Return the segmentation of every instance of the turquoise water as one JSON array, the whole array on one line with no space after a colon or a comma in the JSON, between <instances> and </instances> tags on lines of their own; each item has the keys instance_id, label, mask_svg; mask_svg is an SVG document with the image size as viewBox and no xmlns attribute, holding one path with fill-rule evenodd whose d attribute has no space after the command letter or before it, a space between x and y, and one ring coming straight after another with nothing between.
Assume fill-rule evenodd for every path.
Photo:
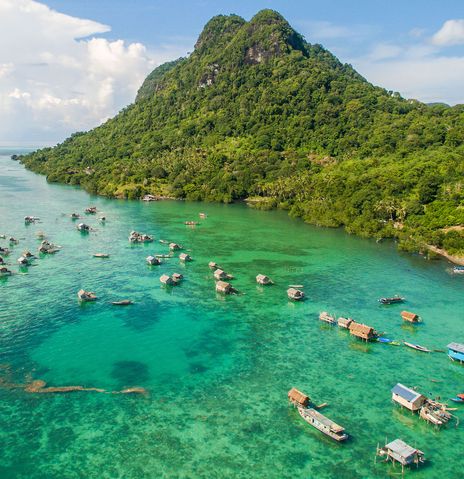
<instances>
[{"instance_id":1,"label":"turquoise water","mask_svg":"<svg viewBox=\"0 0 464 479\"><path fill-rule=\"evenodd\" d=\"M36 232L42 230L62 251L39 259L22 274L0 279L0 361L3 371L10 371L8 382L23 383L42 378L50 386L80 385L115 391L132 386L146 387L148 395L119 395L79 392L64 394L28 394L21 388L0 387L0 478L363 478L386 477L399 470L374 461L376 444L399 437L423 450L430 461L425 468L409 473L418 478L459 477L463 467L463 428L450 425L441 432L391 404L390 388L397 382L418 387L424 393L447 398L464 391L464 367L451 362L444 353L423 354L403 347L359 343L345 331L321 324L317 314L322 310L350 316L387 332L388 337L413 341L437 350L452 341L464 342L464 278L451 275L449 263L398 253L393 243L378 243L350 236L339 230L319 229L288 218L285 212L260 212L243 206L176 202L143 203L98 198L71 187L50 184L4 156L0 158L0 232L20 238L9 259L15 272L20 272L15 263L23 249L37 250ZM324 413L346 428L352 438L346 444L336 444L302 421L295 410L288 407L286 394L293 385L309 394L316 403L329 402ZM244 295L218 298L207 263L213 259L235 276L234 285ZM160 238L182 243L194 260L183 266L175 257L151 268L144 263L148 254L168 252ZM96 231L82 236L68 215L94 204L108 219L103 226L94 215L84 218ZM168 290L160 286L159 275L181 271L186 277L181 286ZM308 300L302 303L290 303L285 296L288 284L303 284ZM155 243L131 246L127 239L131 229L155 235ZM422 325L405 327L398 313L404 308L419 313L425 321ZM398 293L408 298L405 306L380 307L377 298ZM81 288L95 291L100 299L96 303L79 306L75 293ZM259 273L270 275L276 285L265 288L257 286L253 278ZM136 304L123 308L113 307L109 301L130 297ZM200 210L209 214L196 228L185 227L184 220L197 220ZM24 215L40 216L41 224L24 226ZM109 260L91 257L97 251L111 254ZM464 407L458 405L457 415L464 421Z\"/></svg>"}]
</instances>

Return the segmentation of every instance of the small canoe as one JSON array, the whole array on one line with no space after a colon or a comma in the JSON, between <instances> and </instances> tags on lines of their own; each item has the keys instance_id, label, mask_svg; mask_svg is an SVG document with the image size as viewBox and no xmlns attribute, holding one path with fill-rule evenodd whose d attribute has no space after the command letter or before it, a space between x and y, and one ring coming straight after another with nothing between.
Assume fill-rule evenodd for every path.
<instances>
[{"instance_id":1,"label":"small canoe","mask_svg":"<svg viewBox=\"0 0 464 479\"><path fill-rule=\"evenodd\" d=\"M289 285L289 288L304 288L304 285Z\"/></svg>"},{"instance_id":2,"label":"small canoe","mask_svg":"<svg viewBox=\"0 0 464 479\"><path fill-rule=\"evenodd\" d=\"M96 253L92 255L95 257L100 258L109 258L110 255L105 253Z\"/></svg>"},{"instance_id":3,"label":"small canoe","mask_svg":"<svg viewBox=\"0 0 464 479\"><path fill-rule=\"evenodd\" d=\"M459 397L453 397L455 398L450 398L451 401L458 403L464 403L464 399Z\"/></svg>"},{"instance_id":4,"label":"small canoe","mask_svg":"<svg viewBox=\"0 0 464 479\"><path fill-rule=\"evenodd\" d=\"M133 304L133 301L131 300L126 300L128 299L124 300L116 301L112 302L113 305L120 306L125 306Z\"/></svg>"},{"instance_id":5,"label":"small canoe","mask_svg":"<svg viewBox=\"0 0 464 479\"><path fill-rule=\"evenodd\" d=\"M415 344L403 341L403 344L408 347L419 351L424 352L430 353L432 351L420 345Z\"/></svg>"},{"instance_id":6,"label":"small canoe","mask_svg":"<svg viewBox=\"0 0 464 479\"><path fill-rule=\"evenodd\" d=\"M399 341L390 339L388 338L382 337L378 337L377 340L378 342L397 346L401 344Z\"/></svg>"}]
</instances>

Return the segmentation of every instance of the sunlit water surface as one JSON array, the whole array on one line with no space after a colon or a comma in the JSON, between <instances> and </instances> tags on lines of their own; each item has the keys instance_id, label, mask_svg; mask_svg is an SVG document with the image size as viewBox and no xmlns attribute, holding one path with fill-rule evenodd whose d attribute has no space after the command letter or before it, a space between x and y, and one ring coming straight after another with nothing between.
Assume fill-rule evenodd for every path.
<instances>
[{"instance_id":1,"label":"sunlit water surface","mask_svg":"<svg viewBox=\"0 0 464 479\"><path fill-rule=\"evenodd\" d=\"M400 470L373 461L377 444L398 437L422 449L430 461L425 468L409 473L417 478L459 477L463 468L464 428L451 425L440 431L392 405L390 389L397 382L418 387L423 393L448 398L464 390L464 367L451 362L444 353L423 354L403 347L360 343L343 330L322 324L317 318L321 309L352 317L386 332L389 338L409 340L440 351L451 341L464 342L464 277L453 276L446 261L425 261L422 257L398 253L393 243L378 243L346 235L342 230L320 229L289 218L285 212L261 212L242 206L167 201L151 203L111 200L92 196L79 189L46 183L45 178L26 171L21 165L4 156L0 158L0 232L21 239L8 259L17 275L0 279L0 362L17 384L40 378L52 386L79 385L115 391L132 386L147 388L148 396L77 392L66 394L30 394L19 388L0 387L0 478L357 478L386 477ZM345 427L352 439L339 445L304 423L287 401L287 392L293 385L310 395L316 403L329 402L323 413ZM37 252L39 229L63 249L55 255L41 257L27 270L20 271L15 262L25 248ZM216 295L212 275L206 264L213 259L235 276L234 285L243 295L224 298ZM144 257L169 251L158 239L180 242L194 259L184 266L176 257L149 268ZM79 233L69 215L73 211L81 213L89 205L97 206L99 215L83 219L96 230L87 235ZM285 292L289 284L303 284L308 299L302 303L288 302ZM127 238L131 229L155 235L155 243L131 246ZM184 273L183 285L169 290L160 286L160 274ZM424 322L416 327L403 325L399 313L403 308L420 314ZM75 293L81 288L97 292L99 302L79 306ZM405 305L381 307L376 299L397 293L407 297ZM255 283L257 273L268 274L276 284L263 288ZM122 309L111 305L111 300L131 298L136 304ZM183 225L184 220L198 220L200 210L209 216L194 228ZM25 226L24 215L40 216L41 224ZM110 253L110 259L93 258L96 252ZM100 213L108 219L104 225L98 221ZM463 406L455 413L464 420Z\"/></svg>"}]
</instances>

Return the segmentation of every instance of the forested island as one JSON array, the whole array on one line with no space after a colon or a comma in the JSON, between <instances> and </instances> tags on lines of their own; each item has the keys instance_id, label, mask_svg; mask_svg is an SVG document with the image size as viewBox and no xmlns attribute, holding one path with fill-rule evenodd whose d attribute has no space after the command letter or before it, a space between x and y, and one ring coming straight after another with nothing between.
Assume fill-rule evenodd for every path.
<instances>
[{"instance_id":1,"label":"forested island","mask_svg":"<svg viewBox=\"0 0 464 479\"><path fill-rule=\"evenodd\" d=\"M426 250L430 245L464 258L464 104L451 107L444 104L427 105L373 85L321 46L309 43L276 11L262 10L249 21L235 15L214 17L208 22L189 56L160 66L147 77L133 103L102 125L86 133L76 133L56 147L42 149L19 158L27 168L46 175L49 181L80 185L90 192L113 197L136 199L147 193L184 199L229 202L246 199L255 207L284 209L312 224L334 227L344 226L349 233L376 238L397 238L401 248L412 251Z\"/></svg>"}]
</instances>

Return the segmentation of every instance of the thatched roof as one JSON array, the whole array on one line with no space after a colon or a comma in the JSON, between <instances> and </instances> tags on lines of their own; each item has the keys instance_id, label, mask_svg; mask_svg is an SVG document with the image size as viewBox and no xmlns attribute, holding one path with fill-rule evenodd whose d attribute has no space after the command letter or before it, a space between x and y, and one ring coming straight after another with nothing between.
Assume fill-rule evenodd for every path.
<instances>
[{"instance_id":1,"label":"thatched roof","mask_svg":"<svg viewBox=\"0 0 464 479\"><path fill-rule=\"evenodd\" d=\"M222 281L218 281L217 283L216 281L216 291L219 292L223 293L227 293L231 292L232 288L231 284L227 282Z\"/></svg>"},{"instance_id":2,"label":"thatched roof","mask_svg":"<svg viewBox=\"0 0 464 479\"><path fill-rule=\"evenodd\" d=\"M290 401L297 404L302 406L306 406L309 404L310 400L309 396L306 395L297 389L296 388L292 388L288 393L288 397Z\"/></svg>"},{"instance_id":3,"label":"thatched roof","mask_svg":"<svg viewBox=\"0 0 464 479\"><path fill-rule=\"evenodd\" d=\"M375 329L367 325L353 321L349 326L350 333L358 337L365 338L369 338L375 336Z\"/></svg>"},{"instance_id":4,"label":"thatched roof","mask_svg":"<svg viewBox=\"0 0 464 479\"><path fill-rule=\"evenodd\" d=\"M419 316L417 314L410 312L406 311L402 311L401 314L401 315L403 319L404 320L412 322L416 322L419 320Z\"/></svg>"}]
</instances>

